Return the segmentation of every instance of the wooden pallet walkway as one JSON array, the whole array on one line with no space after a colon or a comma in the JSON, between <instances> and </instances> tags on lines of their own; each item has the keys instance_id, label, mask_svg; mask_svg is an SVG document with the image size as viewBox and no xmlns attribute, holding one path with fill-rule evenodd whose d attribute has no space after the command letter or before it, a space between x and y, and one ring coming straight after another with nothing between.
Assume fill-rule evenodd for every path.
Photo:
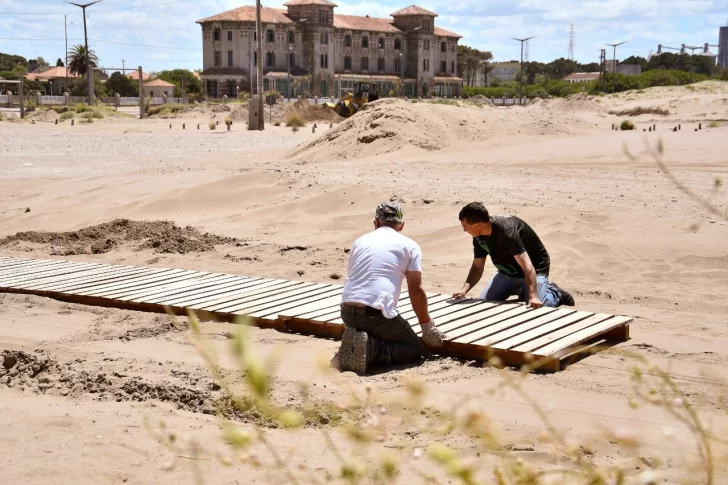
<instances>
[{"instance_id":1,"label":"wooden pallet walkway","mask_svg":"<svg viewBox=\"0 0 728 485\"><path fill-rule=\"evenodd\" d=\"M76 303L136 310L185 314L191 309L203 319L233 321L240 316L248 316L259 327L340 339L344 327L339 314L343 286L338 285L164 268L150 268L122 265L0 257L0 291L39 295ZM428 294L430 314L447 337L444 347L427 349L436 354L481 360L496 356L506 365L517 366L537 362L540 370L558 371L567 363L590 353L596 344L628 341L630 317L578 310L573 307L531 309L520 303L497 303L477 299L453 300L445 294ZM421 333L406 290L401 296L398 310L412 325L417 334Z\"/></svg>"}]
</instances>

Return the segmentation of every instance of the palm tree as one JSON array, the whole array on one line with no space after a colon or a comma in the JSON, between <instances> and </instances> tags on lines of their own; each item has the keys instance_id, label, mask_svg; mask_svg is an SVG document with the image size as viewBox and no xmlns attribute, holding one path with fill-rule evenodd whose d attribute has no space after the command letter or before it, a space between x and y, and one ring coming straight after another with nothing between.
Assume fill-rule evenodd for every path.
<instances>
[{"instance_id":1,"label":"palm tree","mask_svg":"<svg viewBox=\"0 0 728 485\"><path fill-rule=\"evenodd\" d=\"M86 51L84 46L80 45L76 45L68 52L68 69L70 73L82 76L86 75L87 71L86 58ZM93 50L89 50L89 62L92 68L92 69L98 67L99 60Z\"/></svg>"}]
</instances>

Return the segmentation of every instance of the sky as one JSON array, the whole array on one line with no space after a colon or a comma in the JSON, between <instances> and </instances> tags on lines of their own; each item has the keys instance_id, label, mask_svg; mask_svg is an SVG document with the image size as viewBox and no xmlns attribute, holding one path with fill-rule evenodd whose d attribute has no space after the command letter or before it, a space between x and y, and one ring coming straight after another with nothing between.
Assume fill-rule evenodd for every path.
<instances>
[{"instance_id":1,"label":"sky","mask_svg":"<svg viewBox=\"0 0 728 485\"><path fill-rule=\"evenodd\" d=\"M618 59L634 55L646 57L661 43L666 46L717 44L719 26L728 24L728 0L489 0L423 0L416 4L438 13L435 24L464 36L459 43L494 53L494 62L520 58L520 43L511 39L537 36L529 41L528 60L546 62L568 55L570 24L574 25L574 59L583 63L598 62L600 49L607 43L629 41L616 49ZM202 69L201 32L196 21L253 2L242 0L104 0L87 9L89 48L97 53L102 67L131 67L143 66L145 73L178 68ZM83 43L83 18L80 9L61 0L0 0L0 52L15 54L31 59L41 56L51 64L65 57L65 26L68 33L68 47ZM334 0L338 4L335 13L376 17L386 17L414 0ZM282 7L285 0L264 0L263 7ZM608 47L607 58L612 59L612 48ZM74 0L81 4L92 0Z\"/></svg>"}]
</instances>

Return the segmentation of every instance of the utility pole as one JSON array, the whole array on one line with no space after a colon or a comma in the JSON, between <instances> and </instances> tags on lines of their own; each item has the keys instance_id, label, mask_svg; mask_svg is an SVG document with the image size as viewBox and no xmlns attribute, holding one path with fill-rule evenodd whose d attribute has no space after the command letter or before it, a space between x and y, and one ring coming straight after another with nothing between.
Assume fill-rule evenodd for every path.
<instances>
[{"instance_id":1,"label":"utility pole","mask_svg":"<svg viewBox=\"0 0 728 485\"><path fill-rule=\"evenodd\" d=\"M258 129L263 132L264 128L264 106L263 83L262 33L261 10L261 0L256 0L256 21L257 43L257 57L258 63L257 67L258 113Z\"/></svg>"},{"instance_id":2,"label":"utility pole","mask_svg":"<svg viewBox=\"0 0 728 485\"><path fill-rule=\"evenodd\" d=\"M122 61L122 74L125 75L125 59L121 59Z\"/></svg>"},{"instance_id":3,"label":"utility pole","mask_svg":"<svg viewBox=\"0 0 728 485\"><path fill-rule=\"evenodd\" d=\"M84 27L85 49L86 71L87 79L88 101L89 106L94 105L94 94L93 71L90 65L86 19L86 8L101 2L102 0L97 0L93 2L85 4L79 4L71 2L65 2L76 6L82 8L83 13Z\"/></svg>"},{"instance_id":4,"label":"utility pole","mask_svg":"<svg viewBox=\"0 0 728 485\"><path fill-rule=\"evenodd\" d=\"M143 74L142 66L138 66L139 98L140 119L144 119L145 109L144 89L143 86L143 78L142 74Z\"/></svg>"},{"instance_id":5,"label":"utility pole","mask_svg":"<svg viewBox=\"0 0 728 485\"><path fill-rule=\"evenodd\" d=\"M536 37L534 36L531 37L522 39L516 38L511 39L521 42L521 47L520 70L519 94L519 104L521 104L523 95L522 91L523 83L523 62L524 42Z\"/></svg>"},{"instance_id":6,"label":"utility pole","mask_svg":"<svg viewBox=\"0 0 728 485\"><path fill-rule=\"evenodd\" d=\"M70 92L69 88L68 73L68 52L67 29L67 15L64 15L64 20L65 42L65 81L66 89Z\"/></svg>"},{"instance_id":7,"label":"utility pole","mask_svg":"<svg viewBox=\"0 0 728 485\"><path fill-rule=\"evenodd\" d=\"M616 72L616 47L625 43L629 41L624 41L619 43L613 44L605 44L613 47L613 67L612 88L612 93L613 95L615 90Z\"/></svg>"}]
</instances>

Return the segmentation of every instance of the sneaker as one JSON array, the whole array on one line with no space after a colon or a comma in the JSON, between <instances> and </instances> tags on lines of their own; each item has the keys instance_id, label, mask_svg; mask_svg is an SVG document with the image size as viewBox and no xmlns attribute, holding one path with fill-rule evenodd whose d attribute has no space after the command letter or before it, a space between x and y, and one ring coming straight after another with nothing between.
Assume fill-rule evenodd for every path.
<instances>
[{"instance_id":1,"label":"sneaker","mask_svg":"<svg viewBox=\"0 0 728 485\"><path fill-rule=\"evenodd\" d=\"M563 306L561 305L571 306L575 305L574 299L571 294L561 288L554 282L549 282L550 287L555 290L559 296L558 303L557 301L557 306Z\"/></svg>"},{"instance_id":2,"label":"sneaker","mask_svg":"<svg viewBox=\"0 0 728 485\"><path fill-rule=\"evenodd\" d=\"M338 353L340 361L340 371L351 371L362 374L366 372L367 362L367 358L368 336L366 332L361 332L351 327L347 326L343 334L340 349Z\"/></svg>"}]
</instances>

